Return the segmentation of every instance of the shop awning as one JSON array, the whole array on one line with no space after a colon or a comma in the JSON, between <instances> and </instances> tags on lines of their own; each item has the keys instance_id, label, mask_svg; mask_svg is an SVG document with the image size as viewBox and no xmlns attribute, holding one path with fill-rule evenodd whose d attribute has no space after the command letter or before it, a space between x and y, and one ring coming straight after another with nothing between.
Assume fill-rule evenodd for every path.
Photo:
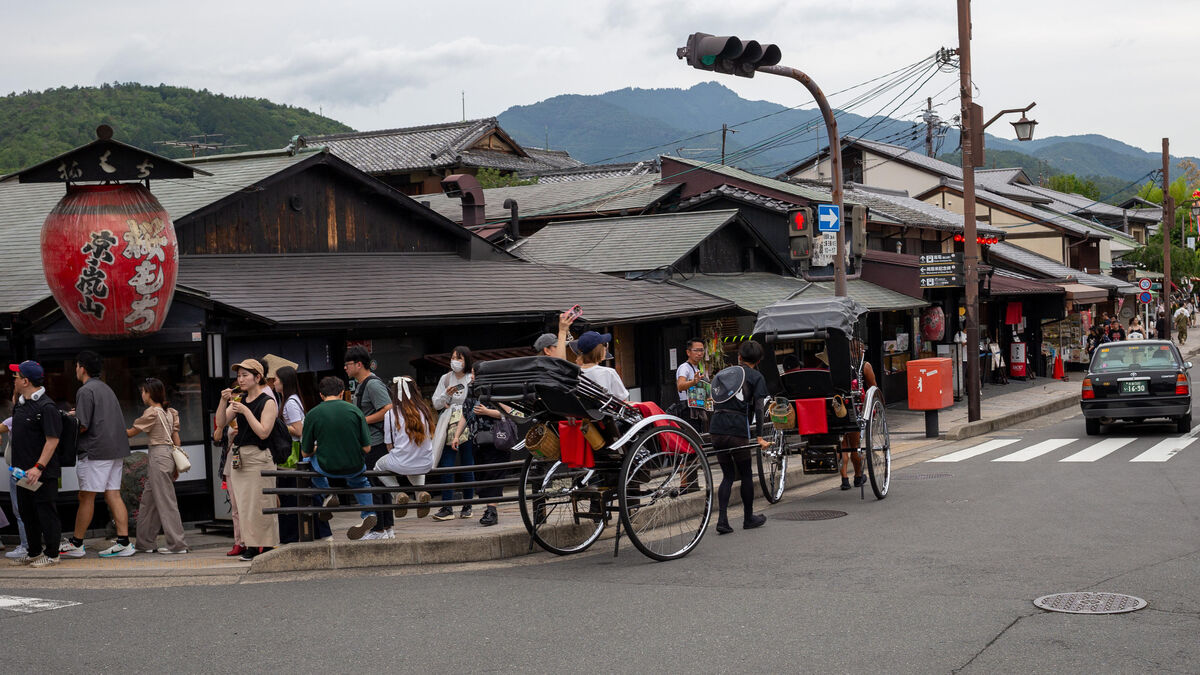
<instances>
[{"instance_id":1,"label":"shop awning","mask_svg":"<svg viewBox=\"0 0 1200 675\"><path fill-rule=\"evenodd\" d=\"M1058 283L1057 285L1066 291L1067 299L1078 304L1087 304L1097 302L1102 302L1108 300L1108 290L1078 283Z\"/></svg>"},{"instance_id":2,"label":"shop awning","mask_svg":"<svg viewBox=\"0 0 1200 675\"><path fill-rule=\"evenodd\" d=\"M1018 278L997 273L992 276L989 285L990 296L1042 295L1050 295L1061 296L1066 292L1063 288L1055 284L1032 279Z\"/></svg>"},{"instance_id":3,"label":"shop awning","mask_svg":"<svg viewBox=\"0 0 1200 675\"><path fill-rule=\"evenodd\" d=\"M792 297L819 298L834 297L833 282L810 282L802 279L762 273L749 273L737 275L696 275L690 278L673 282L679 285L732 301L746 311L756 313L763 307ZM891 311L912 309L929 306L925 300L900 293L862 279L848 279L847 284L847 295L872 311Z\"/></svg>"}]
</instances>

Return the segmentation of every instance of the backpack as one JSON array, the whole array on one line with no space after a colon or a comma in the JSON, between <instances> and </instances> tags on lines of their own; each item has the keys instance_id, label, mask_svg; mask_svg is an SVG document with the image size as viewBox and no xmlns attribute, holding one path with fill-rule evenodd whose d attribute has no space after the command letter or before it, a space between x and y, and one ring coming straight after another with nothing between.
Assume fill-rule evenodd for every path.
<instances>
[{"instance_id":1,"label":"backpack","mask_svg":"<svg viewBox=\"0 0 1200 675\"><path fill-rule=\"evenodd\" d=\"M76 417L58 409L62 422L62 427L56 452L61 467L76 467L76 462L80 424Z\"/></svg>"},{"instance_id":2,"label":"backpack","mask_svg":"<svg viewBox=\"0 0 1200 675\"><path fill-rule=\"evenodd\" d=\"M280 411L276 418L273 427L265 442L266 447L270 452L274 464L279 465L286 464L292 453L292 440L290 432L284 422Z\"/></svg>"}]
</instances>

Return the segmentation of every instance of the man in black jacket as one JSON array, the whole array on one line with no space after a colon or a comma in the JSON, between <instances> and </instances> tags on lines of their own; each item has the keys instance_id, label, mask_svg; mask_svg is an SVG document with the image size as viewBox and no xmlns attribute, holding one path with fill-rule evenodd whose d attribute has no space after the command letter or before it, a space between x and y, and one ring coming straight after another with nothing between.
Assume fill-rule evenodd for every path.
<instances>
[{"instance_id":1,"label":"man in black jacket","mask_svg":"<svg viewBox=\"0 0 1200 675\"><path fill-rule=\"evenodd\" d=\"M1156 338L1160 340L1171 340L1170 330L1170 326L1164 309L1160 309L1156 323Z\"/></svg>"},{"instance_id":2,"label":"man in black jacket","mask_svg":"<svg viewBox=\"0 0 1200 675\"><path fill-rule=\"evenodd\" d=\"M61 471L56 452L62 428L61 414L43 387L44 372L40 364L28 360L18 364L9 365L14 377L14 388L19 397L13 411L12 448L12 465L25 471L28 484L36 484L39 480L42 484L35 491L18 486L18 507L26 527L28 542L28 555L22 558L13 559L11 563L38 568L47 567L58 563L61 527L56 508L58 481Z\"/></svg>"}]
</instances>

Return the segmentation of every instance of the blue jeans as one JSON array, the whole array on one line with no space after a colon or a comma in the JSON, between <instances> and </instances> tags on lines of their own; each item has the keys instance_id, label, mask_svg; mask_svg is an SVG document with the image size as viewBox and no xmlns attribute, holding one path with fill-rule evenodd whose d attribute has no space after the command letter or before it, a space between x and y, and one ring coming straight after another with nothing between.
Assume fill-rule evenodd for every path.
<instances>
[{"instance_id":1,"label":"blue jeans","mask_svg":"<svg viewBox=\"0 0 1200 675\"><path fill-rule=\"evenodd\" d=\"M311 484L318 489L330 489L328 478L344 479L349 488L365 488L370 487L367 478L364 474L365 466L356 473L349 475L332 474L324 471L320 468L316 456L312 456L308 462L317 475L311 478ZM353 493L358 505L368 507L372 505L372 495L368 493ZM365 518L369 515L374 515L374 511L365 510L361 512L361 517ZM323 501L324 495L318 495L318 500Z\"/></svg>"},{"instance_id":2,"label":"blue jeans","mask_svg":"<svg viewBox=\"0 0 1200 675\"><path fill-rule=\"evenodd\" d=\"M469 466L474 464L474 448L471 440L461 444L457 451L448 445L444 448L439 467ZM463 473L450 473L442 474L442 483L471 482L475 480L474 472L465 472ZM442 501L454 500L454 490L444 490L441 497ZM466 488L462 490L463 499L474 499L474 488Z\"/></svg>"},{"instance_id":3,"label":"blue jeans","mask_svg":"<svg viewBox=\"0 0 1200 675\"><path fill-rule=\"evenodd\" d=\"M10 472L10 491L11 501L14 518L17 522L18 529L19 533L20 545L28 549L28 545L26 531L24 523L20 516L17 497L18 491L17 480Z\"/></svg>"}]
</instances>

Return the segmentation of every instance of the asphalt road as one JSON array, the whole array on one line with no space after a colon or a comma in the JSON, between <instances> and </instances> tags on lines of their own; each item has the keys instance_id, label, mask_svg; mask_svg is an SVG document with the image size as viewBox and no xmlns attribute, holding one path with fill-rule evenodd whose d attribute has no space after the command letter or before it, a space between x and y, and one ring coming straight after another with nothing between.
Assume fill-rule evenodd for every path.
<instances>
[{"instance_id":1,"label":"asphalt road","mask_svg":"<svg viewBox=\"0 0 1200 675\"><path fill-rule=\"evenodd\" d=\"M985 437L935 446L903 457L889 497L882 501L835 489L769 507L766 527L721 537L711 530L694 553L680 561L653 564L627 545L615 560L609 541L586 554L564 559L541 554L510 562L435 568L309 575L222 585L151 588L0 588L0 594L76 601L78 605L25 614L0 608L0 624L9 672L203 672L269 669L297 672L425 671L452 672L610 672L1033 673L1199 672L1200 654L1200 441L1160 424L1113 430L1103 439L1086 436L1079 413L1069 410ZM1150 607L1130 614L1091 616L1047 613L1031 604L1040 595L1075 591L1109 591L1143 597ZM809 509L845 510L846 517L822 521L788 521L779 515ZM991 441L1011 440L979 454L961 452Z\"/></svg>"}]
</instances>

